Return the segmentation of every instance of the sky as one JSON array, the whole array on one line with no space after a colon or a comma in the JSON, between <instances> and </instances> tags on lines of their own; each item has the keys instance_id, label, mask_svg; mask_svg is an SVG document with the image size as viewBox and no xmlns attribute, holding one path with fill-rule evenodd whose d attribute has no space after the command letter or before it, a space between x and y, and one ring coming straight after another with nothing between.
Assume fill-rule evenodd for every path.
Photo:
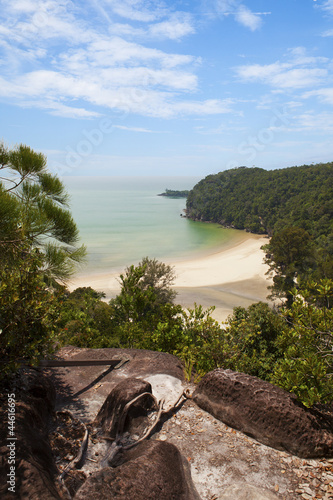
<instances>
[{"instance_id":1,"label":"sky","mask_svg":"<svg viewBox=\"0 0 333 500\"><path fill-rule=\"evenodd\" d=\"M196 0L192 1L104 0L0 0L0 107L1 139L10 147L23 143L47 155L49 169L58 176L153 175L203 176L239 166L273 169L297 165L333 161L333 0Z\"/></svg>"}]
</instances>

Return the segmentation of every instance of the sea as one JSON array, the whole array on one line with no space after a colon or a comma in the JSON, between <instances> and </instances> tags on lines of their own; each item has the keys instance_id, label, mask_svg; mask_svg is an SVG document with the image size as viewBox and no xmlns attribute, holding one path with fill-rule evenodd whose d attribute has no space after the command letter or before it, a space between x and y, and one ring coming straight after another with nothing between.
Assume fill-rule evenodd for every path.
<instances>
[{"instance_id":1,"label":"sea","mask_svg":"<svg viewBox=\"0 0 333 500\"><path fill-rule=\"evenodd\" d=\"M77 176L62 178L70 197L70 209L80 233L80 242L87 247L87 261L81 268L80 273L90 273L117 272L132 264L136 265L143 257L155 258L161 261L170 262L187 259L228 247L239 237L239 231L222 228L217 224L211 224L189 220L183 216L186 203L186 198L171 198L158 195L168 189L182 190L191 188L199 181L201 177L84 177Z\"/></svg>"}]
</instances>

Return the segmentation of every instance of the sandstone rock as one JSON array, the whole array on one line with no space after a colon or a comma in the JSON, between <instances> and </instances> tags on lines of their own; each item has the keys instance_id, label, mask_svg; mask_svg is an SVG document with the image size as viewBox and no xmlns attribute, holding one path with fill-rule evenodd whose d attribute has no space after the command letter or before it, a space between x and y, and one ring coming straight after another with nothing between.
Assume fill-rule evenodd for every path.
<instances>
[{"instance_id":1,"label":"sandstone rock","mask_svg":"<svg viewBox=\"0 0 333 500\"><path fill-rule=\"evenodd\" d=\"M241 484L233 485L227 488L221 496L218 496L216 500L270 500L279 500L277 496L269 490L260 488L245 483Z\"/></svg>"},{"instance_id":2,"label":"sandstone rock","mask_svg":"<svg viewBox=\"0 0 333 500\"><path fill-rule=\"evenodd\" d=\"M96 500L96 498L110 498L117 500L200 500L191 480L189 469L177 448L173 444L156 441L145 441L129 451L123 452L122 459L122 464L115 468L107 467L92 475L76 493L75 500Z\"/></svg>"},{"instance_id":3,"label":"sandstone rock","mask_svg":"<svg viewBox=\"0 0 333 500\"><path fill-rule=\"evenodd\" d=\"M284 450L302 457L311 458L318 457L333 456L333 444L332 423L326 418L317 412L308 409L296 400L295 396L269 383L252 376L228 370L216 369L203 377L193 395L193 399L200 407L228 425L241 431L264 444L280 450Z\"/></svg>"},{"instance_id":4,"label":"sandstone rock","mask_svg":"<svg viewBox=\"0 0 333 500\"><path fill-rule=\"evenodd\" d=\"M152 393L152 389L150 383L140 379L134 378L128 378L117 384L117 385L111 392L105 401L102 407L98 413L93 423L93 427L101 427L103 434L115 439L120 418L124 409L125 405L141 394L146 393ZM151 408L153 401L151 397L147 396L143 396L138 402L133 404L131 407L126 420L127 425L131 425L133 419L138 419L145 416L149 408Z\"/></svg>"},{"instance_id":5,"label":"sandstone rock","mask_svg":"<svg viewBox=\"0 0 333 500\"><path fill-rule=\"evenodd\" d=\"M10 393L15 393L15 425L14 429L15 445L15 493L8 491L7 477L9 465L8 460L8 419L5 413L8 403L6 393L2 395L2 405L0 429L0 443L6 443L0 450L0 499L18 499L37 499L42 498L46 500L61 498L61 493L56 484L55 479L58 472L55 464L47 436L48 430L48 423L55 401L55 393L53 385L37 370L22 367L14 382L14 386L10 388Z\"/></svg>"},{"instance_id":6,"label":"sandstone rock","mask_svg":"<svg viewBox=\"0 0 333 500\"><path fill-rule=\"evenodd\" d=\"M57 389L56 410L65 409L73 410L73 401L75 401L75 406L78 410L75 415L86 422L93 420L107 397L115 386L123 380L134 377L146 380L149 377L161 375L178 380L184 381L184 372L183 367L179 359L171 354L141 349L102 348L98 349L79 348L71 346L65 346L57 354L57 358L67 360L101 360L105 359L128 360L122 364L120 368L114 369L107 366L74 366L70 368L51 368L47 370Z\"/></svg>"}]
</instances>

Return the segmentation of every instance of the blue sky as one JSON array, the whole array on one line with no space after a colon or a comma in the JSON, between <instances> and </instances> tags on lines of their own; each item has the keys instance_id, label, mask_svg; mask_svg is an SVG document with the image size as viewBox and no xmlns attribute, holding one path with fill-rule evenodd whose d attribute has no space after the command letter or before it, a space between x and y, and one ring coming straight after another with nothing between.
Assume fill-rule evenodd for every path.
<instances>
[{"instance_id":1,"label":"blue sky","mask_svg":"<svg viewBox=\"0 0 333 500\"><path fill-rule=\"evenodd\" d=\"M47 155L49 168L59 175L205 175L241 165L262 167L268 169L311 163L333 161L333 0L199 0L195 1L105 0L0 0L1 9L0 42L1 59L0 94L1 137L9 147L22 142Z\"/></svg>"}]
</instances>

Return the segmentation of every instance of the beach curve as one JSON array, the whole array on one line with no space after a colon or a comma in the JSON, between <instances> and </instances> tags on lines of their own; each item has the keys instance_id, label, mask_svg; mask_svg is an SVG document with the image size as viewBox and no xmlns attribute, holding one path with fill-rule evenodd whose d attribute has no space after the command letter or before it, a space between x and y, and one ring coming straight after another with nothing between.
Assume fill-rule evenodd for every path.
<instances>
[{"instance_id":1,"label":"beach curve","mask_svg":"<svg viewBox=\"0 0 333 500\"><path fill-rule=\"evenodd\" d=\"M207 253L185 260L173 261L163 260L174 267L176 277L173 288L178 292L176 303L180 303L184 307L193 307L194 302L207 307L212 305L216 307L213 316L220 321L224 321L235 306L240 305L246 307L254 302L265 301L268 294L267 288L271 281L266 275L269 267L263 262L264 254L260 247L268 242L267 237L244 232L243 235L236 244L230 247L207 251ZM73 279L68 288L72 291L78 287L89 286L98 291L104 291L107 301L116 296L120 289L118 279L120 272L113 270L108 273L89 273L80 275Z\"/></svg>"}]
</instances>

